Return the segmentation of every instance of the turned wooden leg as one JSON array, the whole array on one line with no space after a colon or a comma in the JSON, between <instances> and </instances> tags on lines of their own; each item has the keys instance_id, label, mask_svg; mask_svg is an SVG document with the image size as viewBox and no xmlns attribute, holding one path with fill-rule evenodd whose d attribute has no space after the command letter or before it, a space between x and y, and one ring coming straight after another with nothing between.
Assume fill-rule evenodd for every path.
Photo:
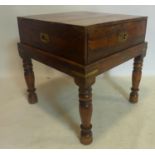
<instances>
[{"instance_id":1,"label":"turned wooden leg","mask_svg":"<svg viewBox=\"0 0 155 155\"><path fill-rule=\"evenodd\" d=\"M79 88L79 103L80 101L79 108L81 120L82 123L80 127L81 127L81 135L80 139L81 143L86 145L91 143L93 139L92 137L92 133L91 129L92 127L91 123L92 109L92 91L91 84L93 83L88 83L91 81L93 82L93 79L92 81L91 79L87 84L87 80L86 83L85 83L78 81L75 82L78 84Z\"/></svg>"},{"instance_id":2,"label":"turned wooden leg","mask_svg":"<svg viewBox=\"0 0 155 155\"><path fill-rule=\"evenodd\" d=\"M32 62L30 58L23 58L23 63L24 73L25 79L28 89L27 88L28 94L28 100L30 104L36 103L38 100L37 101L37 96L35 92L35 81L33 69L32 64Z\"/></svg>"},{"instance_id":3,"label":"turned wooden leg","mask_svg":"<svg viewBox=\"0 0 155 155\"><path fill-rule=\"evenodd\" d=\"M129 101L132 103L136 103L138 102L138 98L139 84L141 79L142 71L143 57L144 56L139 56L135 58L134 61L134 67L132 77L132 85Z\"/></svg>"},{"instance_id":4,"label":"turned wooden leg","mask_svg":"<svg viewBox=\"0 0 155 155\"><path fill-rule=\"evenodd\" d=\"M81 143L86 144L90 144L92 141L92 132L91 130L92 126L90 122L91 122L92 110L92 98L91 87L86 88L80 87L79 88L79 103L80 101L79 108L81 120L82 123L80 127L81 127Z\"/></svg>"}]
</instances>

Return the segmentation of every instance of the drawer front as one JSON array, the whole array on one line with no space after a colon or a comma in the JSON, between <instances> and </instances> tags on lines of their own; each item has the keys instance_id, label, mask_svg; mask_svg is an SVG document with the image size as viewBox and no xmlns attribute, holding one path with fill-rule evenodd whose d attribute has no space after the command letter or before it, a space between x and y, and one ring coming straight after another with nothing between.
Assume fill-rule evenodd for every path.
<instances>
[{"instance_id":1,"label":"drawer front","mask_svg":"<svg viewBox=\"0 0 155 155\"><path fill-rule=\"evenodd\" d=\"M88 63L95 61L114 53L127 48L134 45L138 44L144 41L145 37L146 25L146 20L141 20L143 21L136 21L128 22L110 26L106 25L102 26L103 25L97 25L93 27L88 28Z\"/></svg>"},{"instance_id":2,"label":"drawer front","mask_svg":"<svg viewBox=\"0 0 155 155\"><path fill-rule=\"evenodd\" d=\"M84 45L85 41L84 36L85 35L84 31L81 27L77 27L69 25L54 23L43 22L41 21L28 19L22 18L18 18L18 20L19 30L21 43L32 46L32 47L40 49L53 54L57 56L59 56L78 63L82 64L85 62L84 58L84 54L85 50Z\"/></svg>"}]
</instances>

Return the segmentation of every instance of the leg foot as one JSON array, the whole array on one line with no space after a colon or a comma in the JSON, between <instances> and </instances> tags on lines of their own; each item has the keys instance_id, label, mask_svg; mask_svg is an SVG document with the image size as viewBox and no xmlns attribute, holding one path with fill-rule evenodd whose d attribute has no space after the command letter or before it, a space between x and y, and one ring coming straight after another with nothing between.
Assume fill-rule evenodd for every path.
<instances>
[{"instance_id":1,"label":"leg foot","mask_svg":"<svg viewBox=\"0 0 155 155\"><path fill-rule=\"evenodd\" d=\"M38 99L36 93L29 93L28 96L28 100L30 104L33 104L38 102Z\"/></svg>"},{"instance_id":2,"label":"leg foot","mask_svg":"<svg viewBox=\"0 0 155 155\"><path fill-rule=\"evenodd\" d=\"M141 78L142 72L143 56L139 56L135 58L134 61L134 67L132 75L132 86L130 95L129 100L131 103L137 103L138 101L138 96L139 86Z\"/></svg>"},{"instance_id":3,"label":"leg foot","mask_svg":"<svg viewBox=\"0 0 155 155\"><path fill-rule=\"evenodd\" d=\"M93 139L91 128L92 128L92 126L91 124L89 128L84 128L81 124L81 135L80 142L85 145L87 145L91 143L92 143Z\"/></svg>"},{"instance_id":4,"label":"leg foot","mask_svg":"<svg viewBox=\"0 0 155 155\"><path fill-rule=\"evenodd\" d=\"M37 96L35 92L35 83L34 85L35 81L34 75L31 59L29 58L23 58L23 62L24 72L25 79L28 89L27 88L28 96L28 100L30 104L33 104L37 102L38 101Z\"/></svg>"}]
</instances>

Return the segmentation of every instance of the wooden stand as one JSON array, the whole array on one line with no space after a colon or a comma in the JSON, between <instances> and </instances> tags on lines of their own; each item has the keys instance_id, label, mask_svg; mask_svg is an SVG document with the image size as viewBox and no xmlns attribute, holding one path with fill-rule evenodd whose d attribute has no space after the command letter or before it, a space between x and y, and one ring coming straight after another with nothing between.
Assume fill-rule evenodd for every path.
<instances>
[{"instance_id":1,"label":"wooden stand","mask_svg":"<svg viewBox=\"0 0 155 155\"><path fill-rule=\"evenodd\" d=\"M29 103L37 103L37 96L35 92L35 81L31 59L33 59L60 71L72 77L79 88L79 108L81 120L81 136L80 140L82 144L90 144L93 140L91 131L92 127L91 123L92 109L92 86L94 83L97 76L129 60L134 58L134 68L132 78L132 87L129 101L135 104L138 100L138 93L142 67L143 58L146 54L147 44L145 41L146 28L147 22L147 17L104 13L86 12L70 12L68 13L37 15L25 17L18 17L18 25L20 37L20 41L18 44L19 54L23 60L25 76L25 80L28 88L28 99Z\"/></svg>"}]
</instances>

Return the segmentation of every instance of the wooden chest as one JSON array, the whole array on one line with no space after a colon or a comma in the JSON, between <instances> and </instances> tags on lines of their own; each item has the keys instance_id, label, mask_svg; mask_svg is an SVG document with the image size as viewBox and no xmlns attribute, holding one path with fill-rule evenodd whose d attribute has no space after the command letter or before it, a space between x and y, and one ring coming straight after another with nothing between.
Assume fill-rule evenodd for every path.
<instances>
[{"instance_id":1,"label":"wooden chest","mask_svg":"<svg viewBox=\"0 0 155 155\"><path fill-rule=\"evenodd\" d=\"M35 82L31 59L34 59L45 64L65 73L73 77L75 82L79 88L79 105L81 121L81 137L80 139L82 144L90 144L92 141L91 121L92 109L92 91L91 87L95 82L96 76L108 70L133 58L134 58L134 64L132 76L132 86L129 101L135 104L138 100L138 95L139 85L141 78L141 74L143 59L146 54L147 44L145 41L146 26L147 22L147 17L141 17L125 15L102 13L86 12L70 12L68 13L49 14L43 15L37 15L25 17L18 17L18 22L20 37L20 43L18 43L19 54L23 60L24 73L26 82L28 89L28 99L29 103L33 103L37 102L37 96L35 92Z\"/></svg>"},{"instance_id":2,"label":"wooden chest","mask_svg":"<svg viewBox=\"0 0 155 155\"><path fill-rule=\"evenodd\" d=\"M64 58L71 60L80 64L89 64L114 53L138 44L144 42L145 37L146 25L147 17L141 17L125 15L120 15L103 13L81 12L73 12L69 13L40 15L25 17L19 17L18 20L20 36L21 43L41 49L45 51Z\"/></svg>"}]
</instances>

